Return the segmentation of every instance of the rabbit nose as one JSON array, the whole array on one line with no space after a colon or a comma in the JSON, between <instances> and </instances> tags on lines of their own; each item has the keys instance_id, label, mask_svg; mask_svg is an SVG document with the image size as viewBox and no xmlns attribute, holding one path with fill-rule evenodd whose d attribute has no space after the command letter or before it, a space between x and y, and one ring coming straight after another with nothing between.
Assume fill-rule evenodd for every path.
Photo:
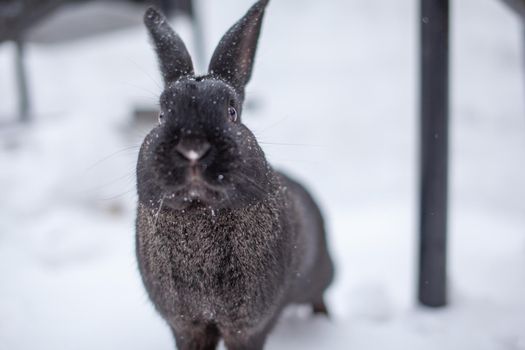
<instances>
[{"instance_id":1,"label":"rabbit nose","mask_svg":"<svg viewBox=\"0 0 525 350\"><path fill-rule=\"evenodd\" d=\"M211 145L207 141L199 140L183 140L174 148L178 153L187 160L191 162L195 162L203 158L210 151Z\"/></svg>"}]
</instances>

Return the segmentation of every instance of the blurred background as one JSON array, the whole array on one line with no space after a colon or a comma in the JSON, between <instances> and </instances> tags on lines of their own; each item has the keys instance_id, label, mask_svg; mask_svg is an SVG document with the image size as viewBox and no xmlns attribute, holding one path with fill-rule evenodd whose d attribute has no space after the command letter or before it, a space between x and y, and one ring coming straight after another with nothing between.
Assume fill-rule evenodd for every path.
<instances>
[{"instance_id":1,"label":"blurred background","mask_svg":"<svg viewBox=\"0 0 525 350\"><path fill-rule=\"evenodd\" d=\"M418 49L419 8L417 0L272 0L266 15L244 121L254 132L273 165L304 181L320 201L327 219L330 244L337 266L337 279L327 296L333 319L313 318L302 308L288 308L268 342L268 349L525 349L525 43L522 19L499 0L452 0L450 228L449 306L435 311L416 304L418 185ZM173 349L171 334L151 305L142 286L134 255L135 167L139 145L156 120L155 111L162 86L154 54L140 20L146 4L140 1L34 1L30 9L37 10L23 23L14 21L24 1L0 0L0 262L0 349ZM172 23L192 52L202 73L220 37L253 4L252 0L194 0L192 9L159 1L172 15ZM26 75L28 104L18 105L24 90L17 87L17 77ZM24 64L17 63L17 52L23 54ZM22 31L24 45L15 44Z\"/></svg>"}]
</instances>

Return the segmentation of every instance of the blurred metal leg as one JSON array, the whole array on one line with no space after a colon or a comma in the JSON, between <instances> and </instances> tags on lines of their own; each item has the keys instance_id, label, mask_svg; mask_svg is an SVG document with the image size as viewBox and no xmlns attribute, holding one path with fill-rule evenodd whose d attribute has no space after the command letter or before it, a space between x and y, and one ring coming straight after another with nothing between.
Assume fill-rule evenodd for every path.
<instances>
[{"instance_id":1,"label":"blurred metal leg","mask_svg":"<svg viewBox=\"0 0 525 350\"><path fill-rule=\"evenodd\" d=\"M522 44L521 42L522 48L522 60L523 64L522 68L523 72L522 73L523 81L522 85L525 90L525 19L522 23Z\"/></svg>"},{"instance_id":2,"label":"blurred metal leg","mask_svg":"<svg viewBox=\"0 0 525 350\"><path fill-rule=\"evenodd\" d=\"M24 123L30 121L30 99L28 85L26 68L25 63L25 46L23 40L18 40L15 42L16 50L15 60L16 64L16 75L18 91L19 101L19 120Z\"/></svg>"},{"instance_id":3,"label":"blurred metal leg","mask_svg":"<svg viewBox=\"0 0 525 350\"><path fill-rule=\"evenodd\" d=\"M196 7L195 3L193 1L192 9L192 13L191 17L193 30L193 35L195 46L196 61L198 66L203 72L207 70L206 63L207 59L206 54L205 36L204 31L203 24L201 20L200 13Z\"/></svg>"},{"instance_id":4,"label":"blurred metal leg","mask_svg":"<svg viewBox=\"0 0 525 350\"><path fill-rule=\"evenodd\" d=\"M419 279L418 300L424 305L434 307L444 306L447 302L447 197L448 185L448 112L449 92L448 88L449 78L449 0L421 0L421 113L420 224Z\"/></svg>"},{"instance_id":5,"label":"blurred metal leg","mask_svg":"<svg viewBox=\"0 0 525 350\"><path fill-rule=\"evenodd\" d=\"M174 8L176 14L187 15L191 21L192 25L192 30L195 52L195 60L198 68L204 70L208 67L205 67L206 57L203 25L200 18L198 9L198 5L195 0L165 0L166 2L173 1L172 7Z\"/></svg>"},{"instance_id":6,"label":"blurred metal leg","mask_svg":"<svg viewBox=\"0 0 525 350\"><path fill-rule=\"evenodd\" d=\"M196 5L195 0L157 0L161 9L168 14L172 13L178 15L188 16L191 22L193 39L195 52L194 59L198 69L202 69L203 71L208 67L205 67L206 55L203 25L199 16L198 5Z\"/></svg>"}]
</instances>

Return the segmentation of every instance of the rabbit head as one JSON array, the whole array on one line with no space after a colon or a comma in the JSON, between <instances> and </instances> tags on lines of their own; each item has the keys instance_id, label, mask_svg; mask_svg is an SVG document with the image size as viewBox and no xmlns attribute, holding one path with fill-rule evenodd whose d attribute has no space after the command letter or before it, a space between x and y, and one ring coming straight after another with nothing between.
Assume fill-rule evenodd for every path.
<instances>
[{"instance_id":1,"label":"rabbit head","mask_svg":"<svg viewBox=\"0 0 525 350\"><path fill-rule=\"evenodd\" d=\"M241 207L265 198L272 184L272 171L252 132L241 122L245 87L250 79L263 17L268 0L260 0L224 35L212 57L208 74L200 76L195 75L192 60L182 40L169 25L165 17L152 8L147 10L144 20L157 53L160 68L164 82L164 90L161 95L159 123L149 134L142 145L137 168L139 199L142 203L157 206L161 200L166 206L181 210L191 206L202 206L218 208Z\"/></svg>"}]
</instances>

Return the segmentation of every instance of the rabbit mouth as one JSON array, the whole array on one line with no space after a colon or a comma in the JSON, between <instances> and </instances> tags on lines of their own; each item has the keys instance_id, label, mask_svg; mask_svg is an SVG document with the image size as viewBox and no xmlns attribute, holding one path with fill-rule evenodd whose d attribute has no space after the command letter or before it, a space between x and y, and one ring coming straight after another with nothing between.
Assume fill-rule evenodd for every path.
<instances>
[{"instance_id":1,"label":"rabbit mouth","mask_svg":"<svg viewBox=\"0 0 525 350\"><path fill-rule=\"evenodd\" d=\"M188 207L197 205L208 206L221 202L224 194L224 190L206 182L200 178L192 178L185 186L175 191L166 193L165 197L172 206L179 207Z\"/></svg>"},{"instance_id":2,"label":"rabbit mouth","mask_svg":"<svg viewBox=\"0 0 525 350\"><path fill-rule=\"evenodd\" d=\"M185 187L185 191L190 199L191 200L202 200L208 197L210 193L214 194L219 192L219 190L208 184L199 178L195 178Z\"/></svg>"}]
</instances>

